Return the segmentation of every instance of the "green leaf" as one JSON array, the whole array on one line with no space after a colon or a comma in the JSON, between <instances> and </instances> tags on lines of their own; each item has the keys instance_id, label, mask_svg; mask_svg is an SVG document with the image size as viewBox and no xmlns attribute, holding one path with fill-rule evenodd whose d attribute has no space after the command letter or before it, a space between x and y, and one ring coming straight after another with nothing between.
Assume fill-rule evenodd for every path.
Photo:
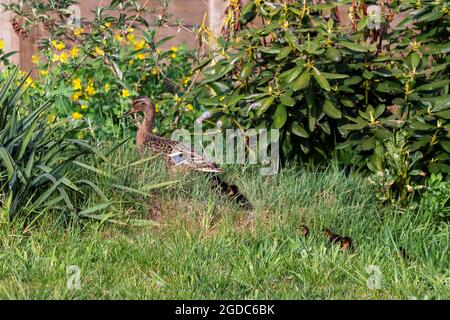
<instances>
[{"instance_id":1,"label":"green leaf","mask_svg":"<svg viewBox=\"0 0 450 320\"><path fill-rule=\"evenodd\" d=\"M275 58L275 60L279 61L287 57L289 54L291 50L290 47L285 47L281 49L279 53Z\"/></svg>"},{"instance_id":2,"label":"green leaf","mask_svg":"<svg viewBox=\"0 0 450 320\"><path fill-rule=\"evenodd\" d=\"M301 90L306 88L307 87L308 87L310 80L310 74L309 70L304 70L301 75L296 79L292 88L295 91Z\"/></svg>"},{"instance_id":3,"label":"green leaf","mask_svg":"<svg viewBox=\"0 0 450 320\"><path fill-rule=\"evenodd\" d=\"M322 72L322 75L327 79L333 80L334 79L344 79L349 77L349 76L345 74L329 73Z\"/></svg>"},{"instance_id":4,"label":"green leaf","mask_svg":"<svg viewBox=\"0 0 450 320\"><path fill-rule=\"evenodd\" d=\"M298 136L304 138L309 138L309 134L301 125L296 122L293 122L291 128L292 133L293 133Z\"/></svg>"},{"instance_id":5,"label":"green leaf","mask_svg":"<svg viewBox=\"0 0 450 320\"><path fill-rule=\"evenodd\" d=\"M260 106L258 111L258 115L260 115L264 113L272 104L275 98L275 96L270 96L264 99L260 100Z\"/></svg>"},{"instance_id":6,"label":"green leaf","mask_svg":"<svg viewBox=\"0 0 450 320\"><path fill-rule=\"evenodd\" d=\"M2 146L1 148L0 146L0 157L7 171L8 177L8 179L11 179L14 174L14 167L13 160L11 156L7 150Z\"/></svg>"},{"instance_id":7,"label":"green leaf","mask_svg":"<svg viewBox=\"0 0 450 320\"><path fill-rule=\"evenodd\" d=\"M280 78L286 83L289 84L293 81L299 76L303 69L303 68L297 66L280 74Z\"/></svg>"},{"instance_id":8,"label":"green leaf","mask_svg":"<svg viewBox=\"0 0 450 320\"><path fill-rule=\"evenodd\" d=\"M274 125L276 129L281 129L279 128L283 127L286 122L287 118L287 112L285 106L282 105L278 105L275 112L274 117Z\"/></svg>"},{"instance_id":9,"label":"green leaf","mask_svg":"<svg viewBox=\"0 0 450 320\"><path fill-rule=\"evenodd\" d=\"M253 61L249 60L244 66L242 70L240 75L242 79L247 79L252 72L253 70L254 65Z\"/></svg>"},{"instance_id":10,"label":"green leaf","mask_svg":"<svg viewBox=\"0 0 450 320\"><path fill-rule=\"evenodd\" d=\"M315 79L321 88L327 91L330 91L330 87L329 83L325 77L320 71L315 68L314 67L313 74L313 75Z\"/></svg>"},{"instance_id":11,"label":"green leaf","mask_svg":"<svg viewBox=\"0 0 450 320\"><path fill-rule=\"evenodd\" d=\"M418 91L429 91L444 87L445 86L450 82L450 80L446 79L447 80L440 80L420 86L415 89Z\"/></svg>"},{"instance_id":12,"label":"green leaf","mask_svg":"<svg viewBox=\"0 0 450 320\"><path fill-rule=\"evenodd\" d=\"M357 24L357 30L359 31L365 28L368 22L368 16L365 16L364 18L360 20Z\"/></svg>"},{"instance_id":13,"label":"green leaf","mask_svg":"<svg viewBox=\"0 0 450 320\"><path fill-rule=\"evenodd\" d=\"M280 96L280 101L283 105L291 107L295 105L296 102L295 99L290 96L286 93Z\"/></svg>"},{"instance_id":14,"label":"green leaf","mask_svg":"<svg viewBox=\"0 0 450 320\"><path fill-rule=\"evenodd\" d=\"M336 48L332 47L328 47L330 48L327 48L326 55L329 59L335 62L340 62L342 58L342 56L339 51Z\"/></svg>"},{"instance_id":15,"label":"green leaf","mask_svg":"<svg viewBox=\"0 0 450 320\"><path fill-rule=\"evenodd\" d=\"M420 58L418 54L414 52L413 51L406 59L406 61L405 61L410 70L416 70L420 62Z\"/></svg>"},{"instance_id":16,"label":"green leaf","mask_svg":"<svg viewBox=\"0 0 450 320\"><path fill-rule=\"evenodd\" d=\"M367 52L368 50L368 48L363 46L359 44L354 43L345 41L343 41L339 43L344 47L353 51L360 52Z\"/></svg>"},{"instance_id":17,"label":"green leaf","mask_svg":"<svg viewBox=\"0 0 450 320\"><path fill-rule=\"evenodd\" d=\"M325 102L323 106L323 111L330 117L334 119L341 119L342 117L342 112L333 104L331 100L325 100Z\"/></svg>"},{"instance_id":18,"label":"green leaf","mask_svg":"<svg viewBox=\"0 0 450 320\"><path fill-rule=\"evenodd\" d=\"M446 141L442 140L441 139L440 144L445 151L450 154L450 141Z\"/></svg>"},{"instance_id":19,"label":"green leaf","mask_svg":"<svg viewBox=\"0 0 450 320\"><path fill-rule=\"evenodd\" d=\"M433 112L432 115L435 116L445 119L450 120L450 109L446 110L445 110L437 112Z\"/></svg>"},{"instance_id":20,"label":"green leaf","mask_svg":"<svg viewBox=\"0 0 450 320\"><path fill-rule=\"evenodd\" d=\"M364 139L360 142L360 146L362 150L366 151L374 149L375 147L376 140L375 137L372 137Z\"/></svg>"},{"instance_id":21,"label":"green leaf","mask_svg":"<svg viewBox=\"0 0 450 320\"><path fill-rule=\"evenodd\" d=\"M217 106L220 102L218 97L208 98L201 97L197 99L197 102L202 105L207 106Z\"/></svg>"}]
</instances>

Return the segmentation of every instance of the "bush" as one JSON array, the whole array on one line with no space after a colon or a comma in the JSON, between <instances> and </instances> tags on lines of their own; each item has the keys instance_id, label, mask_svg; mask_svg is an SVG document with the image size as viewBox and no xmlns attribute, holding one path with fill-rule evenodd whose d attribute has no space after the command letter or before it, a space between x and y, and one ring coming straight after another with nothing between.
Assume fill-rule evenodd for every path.
<instances>
[{"instance_id":1,"label":"bush","mask_svg":"<svg viewBox=\"0 0 450 320\"><path fill-rule=\"evenodd\" d=\"M450 144L450 108L448 90L449 58L448 54L450 16L446 4L442 2L421 1L416 11L393 29L388 26L396 14L411 9L415 2L405 2L397 7L384 7L382 16L386 17L378 29L369 29L368 25L373 22L364 5L351 7L351 26L347 27L341 23L336 9L340 4L325 4L313 5L297 2L276 3L262 0L249 2L240 12L240 16L230 15L223 37L219 39L217 49L205 62L202 81L189 95L193 103L210 108L214 121L220 121L221 127L258 128L276 128L280 130L283 157L317 163L327 162L335 155L344 163L366 172L375 172L381 175L390 161L382 158L376 149L399 132L406 140L402 150L409 168L400 172L390 169L393 193L390 198L407 199L404 190L414 191L409 186L423 184L423 176L433 173L449 174ZM240 1L231 2L229 12L236 12L234 6L239 6ZM323 11L328 10L328 17Z\"/></svg>"}]
</instances>

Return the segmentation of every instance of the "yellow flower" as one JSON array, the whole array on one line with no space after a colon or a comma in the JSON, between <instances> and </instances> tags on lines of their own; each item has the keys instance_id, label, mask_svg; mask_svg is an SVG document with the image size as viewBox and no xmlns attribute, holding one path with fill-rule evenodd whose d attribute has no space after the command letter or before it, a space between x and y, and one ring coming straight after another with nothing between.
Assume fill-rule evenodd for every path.
<instances>
[{"instance_id":1,"label":"yellow flower","mask_svg":"<svg viewBox=\"0 0 450 320\"><path fill-rule=\"evenodd\" d=\"M122 97L124 97L125 98L130 96L129 90L125 89L123 89L122 92Z\"/></svg>"},{"instance_id":2,"label":"yellow flower","mask_svg":"<svg viewBox=\"0 0 450 320\"><path fill-rule=\"evenodd\" d=\"M190 82L191 78L192 77L186 77L186 78L182 80L184 86L185 85L186 85Z\"/></svg>"},{"instance_id":3,"label":"yellow flower","mask_svg":"<svg viewBox=\"0 0 450 320\"><path fill-rule=\"evenodd\" d=\"M159 104L155 104L155 112L159 112Z\"/></svg>"},{"instance_id":4,"label":"yellow flower","mask_svg":"<svg viewBox=\"0 0 450 320\"><path fill-rule=\"evenodd\" d=\"M40 75L44 76L48 75L48 70L41 70L39 71Z\"/></svg>"},{"instance_id":5,"label":"yellow flower","mask_svg":"<svg viewBox=\"0 0 450 320\"><path fill-rule=\"evenodd\" d=\"M86 90L85 91L88 96L92 96L96 94L96 91L93 85L91 84L89 84L86 88Z\"/></svg>"},{"instance_id":6,"label":"yellow flower","mask_svg":"<svg viewBox=\"0 0 450 320\"><path fill-rule=\"evenodd\" d=\"M122 35L118 33L116 34L115 34L114 38L120 43L122 43L124 39Z\"/></svg>"},{"instance_id":7,"label":"yellow flower","mask_svg":"<svg viewBox=\"0 0 450 320\"><path fill-rule=\"evenodd\" d=\"M157 133L158 132L158 128L156 127L152 129L153 134L154 133Z\"/></svg>"},{"instance_id":8,"label":"yellow flower","mask_svg":"<svg viewBox=\"0 0 450 320\"><path fill-rule=\"evenodd\" d=\"M32 59L31 59L33 64L38 64L39 62L39 56L37 55L32 55Z\"/></svg>"},{"instance_id":9,"label":"yellow flower","mask_svg":"<svg viewBox=\"0 0 450 320\"><path fill-rule=\"evenodd\" d=\"M79 120L83 118L83 115L81 113L77 112L73 112L72 114L72 118L75 120Z\"/></svg>"},{"instance_id":10,"label":"yellow flower","mask_svg":"<svg viewBox=\"0 0 450 320\"><path fill-rule=\"evenodd\" d=\"M62 42L57 42L59 43L55 43L54 47L60 51L64 49L65 49L65 44ZM53 45L53 42L52 43Z\"/></svg>"},{"instance_id":11,"label":"yellow flower","mask_svg":"<svg viewBox=\"0 0 450 320\"><path fill-rule=\"evenodd\" d=\"M73 34L74 32L74 36L76 37L79 37L84 31L84 29L82 28L75 28Z\"/></svg>"},{"instance_id":12,"label":"yellow flower","mask_svg":"<svg viewBox=\"0 0 450 320\"><path fill-rule=\"evenodd\" d=\"M141 53L137 55L137 58L140 60L144 60L145 58L145 54L143 53Z\"/></svg>"},{"instance_id":13,"label":"yellow flower","mask_svg":"<svg viewBox=\"0 0 450 320\"><path fill-rule=\"evenodd\" d=\"M177 52L178 50L178 48L174 46L173 47L172 46L170 50L173 52Z\"/></svg>"},{"instance_id":14,"label":"yellow flower","mask_svg":"<svg viewBox=\"0 0 450 320\"><path fill-rule=\"evenodd\" d=\"M159 47L156 51L156 52L158 55L161 54L161 50Z\"/></svg>"},{"instance_id":15,"label":"yellow flower","mask_svg":"<svg viewBox=\"0 0 450 320\"><path fill-rule=\"evenodd\" d=\"M192 111L193 109L193 105L189 103L189 104L186 105L186 107L188 111Z\"/></svg>"},{"instance_id":16,"label":"yellow flower","mask_svg":"<svg viewBox=\"0 0 450 320\"><path fill-rule=\"evenodd\" d=\"M73 88L75 91L82 90L81 80L79 78L75 78L74 80L73 78Z\"/></svg>"},{"instance_id":17,"label":"yellow flower","mask_svg":"<svg viewBox=\"0 0 450 320\"><path fill-rule=\"evenodd\" d=\"M95 52L97 56L104 56L104 54L105 54L103 50L98 47L95 47Z\"/></svg>"},{"instance_id":18,"label":"yellow flower","mask_svg":"<svg viewBox=\"0 0 450 320\"><path fill-rule=\"evenodd\" d=\"M73 47L70 52L70 55L72 59L78 57L80 50L78 47Z\"/></svg>"},{"instance_id":19,"label":"yellow flower","mask_svg":"<svg viewBox=\"0 0 450 320\"><path fill-rule=\"evenodd\" d=\"M49 124L53 123L55 121L56 117L57 116L53 114L49 114L51 115L48 115L47 120Z\"/></svg>"},{"instance_id":20,"label":"yellow flower","mask_svg":"<svg viewBox=\"0 0 450 320\"><path fill-rule=\"evenodd\" d=\"M106 22L105 25L107 28L110 28L111 24L110 22Z\"/></svg>"},{"instance_id":21,"label":"yellow flower","mask_svg":"<svg viewBox=\"0 0 450 320\"><path fill-rule=\"evenodd\" d=\"M130 28L126 31L129 33L133 33L135 29L131 27L132 28Z\"/></svg>"},{"instance_id":22,"label":"yellow flower","mask_svg":"<svg viewBox=\"0 0 450 320\"><path fill-rule=\"evenodd\" d=\"M5 44L4 40L0 39L0 50L4 49L4 44Z\"/></svg>"},{"instance_id":23,"label":"yellow flower","mask_svg":"<svg viewBox=\"0 0 450 320\"><path fill-rule=\"evenodd\" d=\"M60 58L60 56L56 54L53 55L51 60L53 61L51 62L58 62Z\"/></svg>"},{"instance_id":24,"label":"yellow flower","mask_svg":"<svg viewBox=\"0 0 450 320\"><path fill-rule=\"evenodd\" d=\"M127 34L127 40L129 41L133 41L135 39L135 35L131 33L129 34Z\"/></svg>"},{"instance_id":25,"label":"yellow flower","mask_svg":"<svg viewBox=\"0 0 450 320\"><path fill-rule=\"evenodd\" d=\"M88 106L84 104L80 106L81 110L84 110L88 109Z\"/></svg>"},{"instance_id":26,"label":"yellow flower","mask_svg":"<svg viewBox=\"0 0 450 320\"><path fill-rule=\"evenodd\" d=\"M171 54L171 58L174 59L177 57L176 53L172 53L174 54Z\"/></svg>"},{"instance_id":27,"label":"yellow flower","mask_svg":"<svg viewBox=\"0 0 450 320\"><path fill-rule=\"evenodd\" d=\"M67 63L68 61L68 56L64 51L59 57L59 61L63 63Z\"/></svg>"},{"instance_id":28,"label":"yellow flower","mask_svg":"<svg viewBox=\"0 0 450 320\"><path fill-rule=\"evenodd\" d=\"M133 42L134 48L135 51L140 50L144 48L146 43L145 44L145 40L141 40L139 41L135 41Z\"/></svg>"},{"instance_id":29,"label":"yellow flower","mask_svg":"<svg viewBox=\"0 0 450 320\"><path fill-rule=\"evenodd\" d=\"M182 100L180 97L179 98L177 94L175 94L174 99L176 103L180 103Z\"/></svg>"},{"instance_id":30,"label":"yellow flower","mask_svg":"<svg viewBox=\"0 0 450 320\"><path fill-rule=\"evenodd\" d=\"M104 89L106 93L107 91L107 94L110 90L110 84L108 83L106 85L105 83Z\"/></svg>"},{"instance_id":31,"label":"yellow flower","mask_svg":"<svg viewBox=\"0 0 450 320\"><path fill-rule=\"evenodd\" d=\"M78 91L74 93L71 98L73 101L78 101L82 94L80 91Z\"/></svg>"},{"instance_id":32,"label":"yellow flower","mask_svg":"<svg viewBox=\"0 0 450 320\"><path fill-rule=\"evenodd\" d=\"M153 67L151 71L152 75L156 75L160 72L159 71L157 67Z\"/></svg>"},{"instance_id":33,"label":"yellow flower","mask_svg":"<svg viewBox=\"0 0 450 320\"><path fill-rule=\"evenodd\" d=\"M134 64L134 60L132 59L128 62L130 66Z\"/></svg>"},{"instance_id":34,"label":"yellow flower","mask_svg":"<svg viewBox=\"0 0 450 320\"><path fill-rule=\"evenodd\" d=\"M25 82L26 84L31 86L33 88L35 87L34 80L33 82L32 78L28 77Z\"/></svg>"}]
</instances>

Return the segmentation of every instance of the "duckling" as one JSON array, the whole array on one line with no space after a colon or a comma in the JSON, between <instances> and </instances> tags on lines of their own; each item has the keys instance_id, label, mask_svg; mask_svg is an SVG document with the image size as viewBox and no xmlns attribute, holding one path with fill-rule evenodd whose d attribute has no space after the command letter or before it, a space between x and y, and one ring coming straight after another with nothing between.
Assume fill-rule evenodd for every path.
<instances>
[{"instance_id":1,"label":"duckling","mask_svg":"<svg viewBox=\"0 0 450 320\"><path fill-rule=\"evenodd\" d=\"M307 237L309 234L309 228L305 225L301 225L298 229L299 232L302 236Z\"/></svg>"},{"instance_id":2,"label":"duckling","mask_svg":"<svg viewBox=\"0 0 450 320\"><path fill-rule=\"evenodd\" d=\"M329 229L324 229L323 231L324 235L328 237L329 241L334 243L339 242L343 239L342 236L339 235L334 233Z\"/></svg>"},{"instance_id":3,"label":"duckling","mask_svg":"<svg viewBox=\"0 0 450 320\"><path fill-rule=\"evenodd\" d=\"M341 239L340 246L342 250L347 250L352 249L352 239L349 237L345 237Z\"/></svg>"},{"instance_id":4,"label":"duckling","mask_svg":"<svg viewBox=\"0 0 450 320\"><path fill-rule=\"evenodd\" d=\"M328 237L329 241L333 243L338 244L342 250L348 250L353 248L353 241L350 237L346 236L344 237L338 234L333 233L330 229L323 229L323 234Z\"/></svg>"}]
</instances>

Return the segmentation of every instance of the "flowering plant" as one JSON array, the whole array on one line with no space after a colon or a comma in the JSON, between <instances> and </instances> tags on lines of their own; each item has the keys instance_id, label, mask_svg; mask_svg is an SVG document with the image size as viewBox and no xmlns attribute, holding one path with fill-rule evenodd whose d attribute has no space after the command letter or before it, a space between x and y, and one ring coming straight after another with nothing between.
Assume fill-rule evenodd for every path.
<instances>
[{"instance_id":1,"label":"flowering plant","mask_svg":"<svg viewBox=\"0 0 450 320\"><path fill-rule=\"evenodd\" d=\"M152 13L145 6L125 1L113 1L108 8L98 7L94 19L79 25L56 20L53 16L68 11L75 1L62 1L58 6L50 4L43 6L34 1L30 1L25 8L12 5L6 8L16 14L15 21L19 21L20 17L29 22L28 29L35 25L45 28L48 32L48 37L40 41L39 46L40 50L31 59L38 72L34 80L27 80L36 94L49 98L55 98L54 117L67 117L76 123L82 121L87 123L90 135L100 139L106 135L121 136L127 127L121 115L128 108L130 99L135 96L148 95L155 103L157 111L163 114L156 126L162 135L176 127L193 123L193 105L183 103L181 97L184 91L190 84L190 60L195 59L195 53L184 45L168 47L167 43L172 37L161 38L157 36L161 27L171 19L167 12L167 4L163 4L162 11L152 24L143 18L144 14Z\"/></svg>"}]
</instances>

